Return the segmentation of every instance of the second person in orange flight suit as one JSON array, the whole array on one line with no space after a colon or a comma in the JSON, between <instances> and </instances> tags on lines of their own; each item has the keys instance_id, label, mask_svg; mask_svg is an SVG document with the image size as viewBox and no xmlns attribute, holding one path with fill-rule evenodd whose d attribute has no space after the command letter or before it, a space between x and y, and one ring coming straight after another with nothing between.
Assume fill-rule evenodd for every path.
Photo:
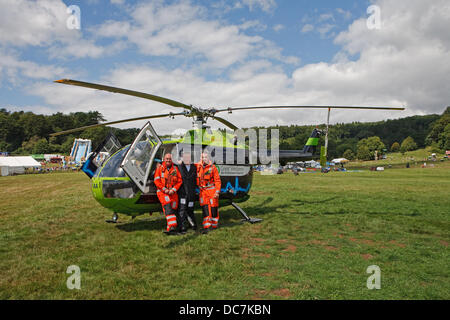
<instances>
[{"instance_id":1,"label":"second person in orange flight suit","mask_svg":"<svg viewBox=\"0 0 450 320\"><path fill-rule=\"evenodd\" d=\"M202 153L200 163L197 164L197 183L199 190L200 205L202 209L203 217L203 233L207 233L210 228L214 229L218 228L219 216L218 208L219 204L219 198L221 186L221 182L218 170L215 165L211 161L207 153Z\"/></svg>"}]
</instances>

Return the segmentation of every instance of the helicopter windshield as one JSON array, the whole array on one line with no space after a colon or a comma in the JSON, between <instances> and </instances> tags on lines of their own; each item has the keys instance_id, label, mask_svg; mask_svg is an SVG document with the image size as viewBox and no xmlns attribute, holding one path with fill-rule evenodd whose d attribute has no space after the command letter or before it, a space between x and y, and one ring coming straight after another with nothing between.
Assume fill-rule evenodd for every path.
<instances>
[{"instance_id":1,"label":"helicopter windshield","mask_svg":"<svg viewBox=\"0 0 450 320\"><path fill-rule=\"evenodd\" d=\"M155 156L162 142L149 122L147 122L133 142L131 146L125 155L120 165L127 174L136 184L142 192L146 192L147 182Z\"/></svg>"},{"instance_id":2,"label":"helicopter windshield","mask_svg":"<svg viewBox=\"0 0 450 320\"><path fill-rule=\"evenodd\" d=\"M97 171L96 176L101 177L126 177L126 175L124 171L120 166L121 161L122 161L125 154L128 150L130 147L130 145L128 145L112 156L106 163L102 169L98 170Z\"/></svg>"}]
</instances>

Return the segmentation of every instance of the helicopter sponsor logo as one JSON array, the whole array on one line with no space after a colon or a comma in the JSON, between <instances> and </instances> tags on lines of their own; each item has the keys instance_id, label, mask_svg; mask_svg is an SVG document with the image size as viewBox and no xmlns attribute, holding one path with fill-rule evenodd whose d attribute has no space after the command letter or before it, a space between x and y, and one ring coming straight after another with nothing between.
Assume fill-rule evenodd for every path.
<instances>
[{"instance_id":1,"label":"helicopter sponsor logo","mask_svg":"<svg viewBox=\"0 0 450 320\"><path fill-rule=\"evenodd\" d=\"M248 174L251 167L247 166L241 166L221 165L216 165L217 168L220 176L243 176Z\"/></svg>"}]
</instances>

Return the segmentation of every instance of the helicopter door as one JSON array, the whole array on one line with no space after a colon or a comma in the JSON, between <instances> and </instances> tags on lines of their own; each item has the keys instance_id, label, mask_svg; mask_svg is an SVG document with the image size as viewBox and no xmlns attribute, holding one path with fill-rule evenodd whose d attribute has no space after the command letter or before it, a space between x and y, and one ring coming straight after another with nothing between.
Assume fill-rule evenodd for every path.
<instances>
[{"instance_id":1,"label":"helicopter door","mask_svg":"<svg viewBox=\"0 0 450 320\"><path fill-rule=\"evenodd\" d=\"M92 178L99 167L101 167L104 162L117 151L121 148L121 144L115 135L111 131L106 137L101 144L99 144L95 150L90 155L86 161L81 169L84 172L91 178Z\"/></svg>"},{"instance_id":2,"label":"helicopter door","mask_svg":"<svg viewBox=\"0 0 450 320\"><path fill-rule=\"evenodd\" d=\"M121 166L126 173L136 184L142 192L145 192L146 183L156 154L162 143L149 121L141 130L139 134L135 139L126 154L120 166Z\"/></svg>"}]
</instances>

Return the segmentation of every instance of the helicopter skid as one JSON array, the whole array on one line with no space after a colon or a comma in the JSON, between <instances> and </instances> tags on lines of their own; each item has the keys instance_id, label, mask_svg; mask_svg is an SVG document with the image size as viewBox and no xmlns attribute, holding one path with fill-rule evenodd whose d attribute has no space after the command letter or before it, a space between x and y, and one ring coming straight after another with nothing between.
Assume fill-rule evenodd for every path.
<instances>
[{"instance_id":1,"label":"helicopter skid","mask_svg":"<svg viewBox=\"0 0 450 320\"><path fill-rule=\"evenodd\" d=\"M112 219L110 220L106 220L107 223L117 223L118 219L118 214L116 213L114 213Z\"/></svg>"},{"instance_id":2,"label":"helicopter skid","mask_svg":"<svg viewBox=\"0 0 450 320\"><path fill-rule=\"evenodd\" d=\"M252 224L259 222L260 222L264 219L254 218L250 218L241 207L239 207L236 203L232 202L231 201L231 205L245 218L241 220L244 222L248 222Z\"/></svg>"},{"instance_id":3,"label":"helicopter skid","mask_svg":"<svg viewBox=\"0 0 450 320\"><path fill-rule=\"evenodd\" d=\"M252 224L257 223L263 221L263 219L257 218L251 218L247 219L243 219L240 221L245 222L247 222Z\"/></svg>"}]
</instances>

